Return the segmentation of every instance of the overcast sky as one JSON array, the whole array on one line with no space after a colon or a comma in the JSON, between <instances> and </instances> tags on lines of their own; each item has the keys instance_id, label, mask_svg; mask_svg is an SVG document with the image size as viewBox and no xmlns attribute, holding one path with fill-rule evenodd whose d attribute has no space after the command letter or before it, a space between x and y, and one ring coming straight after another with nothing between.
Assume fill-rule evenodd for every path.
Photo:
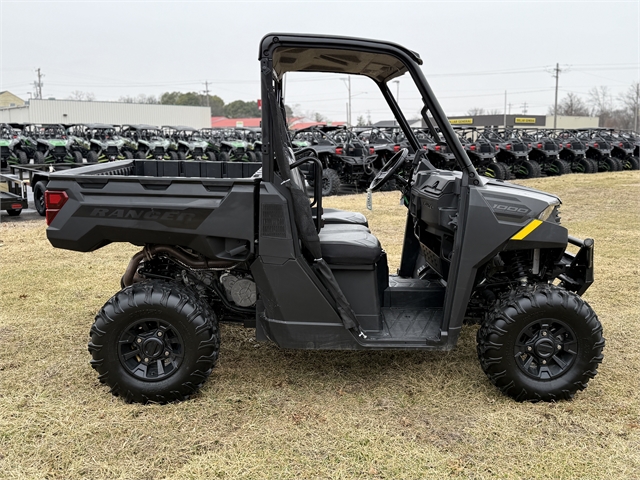
<instances>
[{"instance_id":1,"label":"overcast sky","mask_svg":"<svg viewBox=\"0 0 640 480\"><path fill-rule=\"evenodd\" d=\"M545 114L554 100L553 67L561 65L559 98L572 91L587 99L587 91L596 86L608 86L614 98L640 79L640 1L552 2L533 1L401 2L298 1L210 2L27 1L1 1L0 90L8 90L27 100L39 67L44 75L43 97L67 98L73 91L93 92L97 100L115 101L123 95L160 94L166 91L203 91L205 79L210 82L210 91L227 102L259 98L258 44L263 35L272 31L344 35L393 41L418 52L424 60L423 70L447 115L460 115L475 107L503 111L505 89L512 113L521 113L526 101L528 114ZM287 81L287 102L301 112L318 112L335 121L346 120L347 85L337 76L325 82L320 74L299 74ZM369 114L374 121L390 117L374 86L365 79L352 79L352 117ZM401 105L410 114L419 110L419 101L407 79L393 86L399 92Z\"/></svg>"}]
</instances>

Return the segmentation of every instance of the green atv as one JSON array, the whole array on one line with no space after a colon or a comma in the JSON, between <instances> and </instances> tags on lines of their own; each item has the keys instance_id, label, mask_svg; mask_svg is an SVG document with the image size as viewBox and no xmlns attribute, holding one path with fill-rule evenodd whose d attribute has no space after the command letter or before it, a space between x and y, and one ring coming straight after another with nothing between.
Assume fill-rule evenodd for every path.
<instances>
[{"instance_id":1,"label":"green atv","mask_svg":"<svg viewBox=\"0 0 640 480\"><path fill-rule=\"evenodd\" d=\"M261 149L262 143L259 139L260 129L240 128L223 130L222 137L222 141L220 142L221 160L235 161L258 162L262 161Z\"/></svg>"},{"instance_id":2,"label":"green atv","mask_svg":"<svg viewBox=\"0 0 640 480\"><path fill-rule=\"evenodd\" d=\"M172 139L171 147L176 152L178 160L206 160L211 159L206 152L209 147L209 143L197 129L187 126L163 126L162 131Z\"/></svg>"},{"instance_id":3,"label":"green atv","mask_svg":"<svg viewBox=\"0 0 640 480\"><path fill-rule=\"evenodd\" d=\"M33 156L35 141L30 137L28 125L14 124L9 124L5 123L0 125L0 146L1 168L5 168L10 164L28 164L30 160Z\"/></svg>"},{"instance_id":4,"label":"green atv","mask_svg":"<svg viewBox=\"0 0 640 480\"><path fill-rule=\"evenodd\" d=\"M122 137L118 133L113 125L105 124L87 124L85 127L85 137L89 142L89 149L86 155L87 160L89 163L113 161L133 158L132 153L124 148L125 143Z\"/></svg>"},{"instance_id":5,"label":"green atv","mask_svg":"<svg viewBox=\"0 0 640 480\"><path fill-rule=\"evenodd\" d=\"M39 128L36 139L36 149L33 156L34 164L57 163L83 163L83 158L82 153L76 149L71 148L75 139L69 136L64 126L59 125L45 125Z\"/></svg>"},{"instance_id":6,"label":"green atv","mask_svg":"<svg viewBox=\"0 0 640 480\"><path fill-rule=\"evenodd\" d=\"M133 158L142 159L169 160L178 160L178 154L176 150L170 149L170 141L164 137L162 132L157 126L140 124L138 125L127 125L122 127L121 136L125 142L124 149L132 154Z\"/></svg>"}]
</instances>

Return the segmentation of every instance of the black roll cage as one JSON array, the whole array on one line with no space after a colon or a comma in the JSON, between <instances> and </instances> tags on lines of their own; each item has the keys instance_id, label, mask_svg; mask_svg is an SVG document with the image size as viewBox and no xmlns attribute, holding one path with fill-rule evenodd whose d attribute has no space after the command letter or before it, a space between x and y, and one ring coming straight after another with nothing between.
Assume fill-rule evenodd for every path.
<instances>
[{"instance_id":1,"label":"black roll cage","mask_svg":"<svg viewBox=\"0 0 640 480\"><path fill-rule=\"evenodd\" d=\"M261 64L262 88L262 98L268 100L270 92L279 102L282 89L282 80L274 74L274 54L280 48L296 49L300 55L313 49L350 51L389 56L401 62L406 72L410 74L423 99L424 105L421 114L427 126L437 138L437 131L428 114L430 112L455 157L463 174L462 185L480 185L482 181L453 130L420 68L422 62L419 55L399 45L393 43L339 36L319 36L300 34L272 34L265 35L260 44L259 60ZM347 62L331 59L341 68L332 73L342 73L369 76L378 86L411 147L417 152L421 150L421 145L399 107L388 86L388 81L398 76L393 74L383 79L377 79L360 71L349 71ZM272 115L271 108L282 108L264 100L262 111L263 141L263 181L273 182L273 167L274 159L273 142L269 139L273 132ZM314 70L312 66L297 70L288 67L287 71L303 71L332 72L328 67L321 66Z\"/></svg>"}]
</instances>

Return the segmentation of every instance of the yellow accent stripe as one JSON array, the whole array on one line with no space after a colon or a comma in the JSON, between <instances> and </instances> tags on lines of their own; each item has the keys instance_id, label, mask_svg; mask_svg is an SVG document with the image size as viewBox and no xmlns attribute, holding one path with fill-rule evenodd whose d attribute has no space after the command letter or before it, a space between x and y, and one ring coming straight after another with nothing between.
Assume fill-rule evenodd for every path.
<instances>
[{"instance_id":1,"label":"yellow accent stripe","mask_svg":"<svg viewBox=\"0 0 640 480\"><path fill-rule=\"evenodd\" d=\"M540 225L544 222L537 219L534 219L511 238L511 240L522 240L526 237Z\"/></svg>"}]
</instances>

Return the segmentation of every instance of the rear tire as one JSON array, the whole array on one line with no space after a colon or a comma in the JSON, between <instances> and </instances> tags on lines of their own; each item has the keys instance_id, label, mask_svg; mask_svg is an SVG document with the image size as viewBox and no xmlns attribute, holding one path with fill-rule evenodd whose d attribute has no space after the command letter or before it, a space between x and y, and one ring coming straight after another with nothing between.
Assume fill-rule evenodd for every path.
<instances>
[{"instance_id":1,"label":"rear tire","mask_svg":"<svg viewBox=\"0 0 640 480\"><path fill-rule=\"evenodd\" d=\"M79 164L83 163L83 159L84 160L82 155L81 152L77 151L72 151L71 154L73 158L74 162L74 163Z\"/></svg>"},{"instance_id":2,"label":"rear tire","mask_svg":"<svg viewBox=\"0 0 640 480\"><path fill-rule=\"evenodd\" d=\"M593 170L593 166L591 162L587 159L585 158L580 158L576 163L576 167L573 171L577 173L586 173L584 174L594 173Z\"/></svg>"},{"instance_id":3,"label":"rear tire","mask_svg":"<svg viewBox=\"0 0 640 480\"><path fill-rule=\"evenodd\" d=\"M170 158L170 160L178 160L179 158L178 152L171 150L168 154Z\"/></svg>"},{"instance_id":4,"label":"rear tire","mask_svg":"<svg viewBox=\"0 0 640 480\"><path fill-rule=\"evenodd\" d=\"M247 158L247 162L256 162L256 157L254 152L252 151L247 151L246 154Z\"/></svg>"},{"instance_id":5,"label":"rear tire","mask_svg":"<svg viewBox=\"0 0 640 480\"><path fill-rule=\"evenodd\" d=\"M34 200L34 204L35 208L39 215L44 216L46 215L45 194L47 182L43 180L36 183L33 189Z\"/></svg>"},{"instance_id":6,"label":"rear tire","mask_svg":"<svg viewBox=\"0 0 640 480\"><path fill-rule=\"evenodd\" d=\"M230 157L229 156L228 152L225 152L223 151L219 153L218 158L219 156L219 161L226 162L228 162Z\"/></svg>"},{"instance_id":7,"label":"rear tire","mask_svg":"<svg viewBox=\"0 0 640 480\"><path fill-rule=\"evenodd\" d=\"M625 160L623 163L625 171L626 170L639 170L640 168L640 158L629 155Z\"/></svg>"},{"instance_id":8,"label":"rear tire","mask_svg":"<svg viewBox=\"0 0 640 480\"><path fill-rule=\"evenodd\" d=\"M598 162L599 169L598 170L602 172L613 172L617 171L618 167L618 163L612 158L610 157L606 157L603 162Z\"/></svg>"},{"instance_id":9,"label":"rear tire","mask_svg":"<svg viewBox=\"0 0 640 480\"><path fill-rule=\"evenodd\" d=\"M212 310L192 291L182 285L175 283L154 280L136 283L115 294L100 310L90 331L91 339L88 348L92 356L91 365L99 374L99 380L109 386L113 395L123 397L126 402L147 403L164 403L184 400L198 391L211 372L218 358L220 339L217 320Z\"/></svg>"},{"instance_id":10,"label":"rear tire","mask_svg":"<svg viewBox=\"0 0 640 480\"><path fill-rule=\"evenodd\" d=\"M541 172L540 166L537 161L531 160L525 160L517 167L516 172L516 178L536 178L540 176Z\"/></svg>"},{"instance_id":11,"label":"rear tire","mask_svg":"<svg viewBox=\"0 0 640 480\"><path fill-rule=\"evenodd\" d=\"M215 152L211 151L206 153L208 161L216 161L216 156Z\"/></svg>"},{"instance_id":12,"label":"rear tire","mask_svg":"<svg viewBox=\"0 0 640 480\"><path fill-rule=\"evenodd\" d=\"M180 160L186 160L186 156L185 152L181 151L178 151L177 154L177 159Z\"/></svg>"},{"instance_id":13,"label":"rear tire","mask_svg":"<svg viewBox=\"0 0 640 480\"><path fill-rule=\"evenodd\" d=\"M26 153L23 151L19 150L17 151L16 152L16 156L19 164L28 164L29 162L29 160Z\"/></svg>"},{"instance_id":14,"label":"rear tire","mask_svg":"<svg viewBox=\"0 0 640 480\"><path fill-rule=\"evenodd\" d=\"M328 168L323 170L322 181L322 197L336 195L339 191L340 186L341 182L340 178L337 172L333 169Z\"/></svg>"},{"instance_id":15,"label":"rear tire","mask_svg":"<svg viewBox=\"0 0 640 480\"><path fill-rule=\"evenodd\" d=\"M488 314L477 334L477 351L481 366L491 382L505 394L519 401L554 401L560 399L571 399L577 391L586 388L588 381L596 375L598 366L602 361L605 341L602 335L602 327L595 313L583 299L574 293L555 286L545 285L524 288L512 292L499 301L493 311Z\"/></svg>"},{"instance_id":16,"label":"rear tire","mask_svg":"<svg viewBox=\"0 0 640 480\"><path fill-rule=\"evenodd\" d=\"M122 153L125 159L133 159L133 153L127 150L126 151L122 151L124 152Z\"/></svg>"},{"instance_id":17,"label":"rear tire","mask_svg":"<svg viewBox=\"0 0 640 480\"><path fill-rule=\"evenodd\" d=\"M506 163L502 162L497 162L498 166L502 169L502 173L503 179L507 181L511 179L511 171L509 167Z\"/></svg>"},{"instance_id":18,"label":"rear tire","mask_svg":"<svg viewBox=\"0 0 640 480\"><path fill-rule=\"evenodd\" d=\"M566 161L559 159L555 159L550 162L550 166L547 171L548 175L560 176L571 172L570 165Z\"/></svg>"},{"instance_id":19,"label":"rear tire","mask_svg":"<svg viewBox=\"0 0 640 480\"><path fill-rule=\"evenodd\" d=\"M146 154L142 151L136 151L134 154L134 158L137 159L145 159L147 158Z\"/></svg>"}]
</instances>

